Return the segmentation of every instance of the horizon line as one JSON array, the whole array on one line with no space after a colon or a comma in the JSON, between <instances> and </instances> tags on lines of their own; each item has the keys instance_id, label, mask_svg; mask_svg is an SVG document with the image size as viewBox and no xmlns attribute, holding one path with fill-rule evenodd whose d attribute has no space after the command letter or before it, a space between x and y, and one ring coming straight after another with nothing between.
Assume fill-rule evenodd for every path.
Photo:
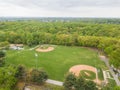
<instances>
[{"instance_id":1,"label":"horizon line","mask_svg":"<svg viewBox=\"0 0 120 90\"><path fill-rule=\"evenodd\" d=\"M71 16L73 17L69 16L47 16L49 17L45 16L0 16L0 18L120 18L120 17L85 17L79 16L81 17L77 17Z\"/></svg>"}]
</instances>

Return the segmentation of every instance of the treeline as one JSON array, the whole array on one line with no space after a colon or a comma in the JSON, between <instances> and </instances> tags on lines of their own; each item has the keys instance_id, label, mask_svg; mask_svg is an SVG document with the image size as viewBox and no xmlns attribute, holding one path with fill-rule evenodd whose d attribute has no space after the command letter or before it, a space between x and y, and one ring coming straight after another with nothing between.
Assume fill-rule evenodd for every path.
<instances>
[{"instance_id":1,"label":"treeline","mask_svg":"<svg viewBox=\"0 0 120 90\"><path fill-rule=\"evenodd\" d=\"M41 33L45 32L53 34L72 34L76 33L81 36L100 36L115 37L120 38L120 25L118 24L101 24L93 23L87 22L89 23L77 22L47 22L31 21L21 21L17 22L17 21L15 22L0 22L0 34L1 34L3 34L3 37L1 37L1 35L0 36L0 39L3 38L8 35L12 33L13 32L21 34L26 32L26 33L30 32L28 33L38 32L36 33Z\"/></svg>"},{"instance_id":2,"label":"treeline","mask_svg":"<svg viewBox=\"0 0 120 90\"><path fill-rule=\"evenodd\" d=\"M22 22L4 22L0 23L0 42L4 42L2 43L3 47L5 42L6 46L7 45L9 44L6 42L13 43L22 43L30 46L34 45L43 44L53 44L62 45L73 46L71 45L79 46L94 47L99 49L105 52L106 55L110 58L110 62L115 66L119 68L120 66L120 29L120 25L113 24L107 25L109 24L92 24L88 23L72 22L37 22L29 21L31 22L24 21L20 21Z\"/></svg>"},{"instance_id":3,"label":"treeline","mask_svg":"<svg viewBox=\"0 0 120 90\"><path fill-rule=\"evenodd\" d=\"M99 23L108 24L120 24L120 18L85 18L71 17L73 18L69 17L0 17L0 20L1 22L6 21L30 21L31 20L45 22L56 22L60 21L65 22L74 22L72 21L79 22L84 22L87 23L85 22L89 23L87 22L92 23L96 23L101 24Z\"/></svg>"}]
</instances>

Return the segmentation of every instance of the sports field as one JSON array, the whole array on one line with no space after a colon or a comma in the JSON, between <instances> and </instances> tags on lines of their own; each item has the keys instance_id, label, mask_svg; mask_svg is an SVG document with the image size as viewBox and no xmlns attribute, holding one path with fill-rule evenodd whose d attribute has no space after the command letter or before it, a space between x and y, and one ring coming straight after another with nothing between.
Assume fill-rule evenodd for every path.
<instances>
[{"instance_id":1,"label":"sports field","mask_svg":"<svg viewBox=\"0 0 120 90\"><path fill-rule=\"evenodd\" d=\"M8 50L7 52L6 61L7 63L16 64L14 65L22 64L29 68L36 68L36 64L37 66L37 68L41 68L45 70L48 74L50 79L53 79L63 81L64 79L65 74L67 73L72 66L77 65L82 65L82 64L86 65L90 65L96 67L97 67L97 69L101 68L105 68L105 64L100 60L96 51L92 50L87 48L79 47L58 46L54 46L54 50L49 52L37 52L34 50L29 50L29 48L28 48L24 50ZM35 57L35 53L39 54L38 55L38 57Z\"/></svg>"}]
</instances>

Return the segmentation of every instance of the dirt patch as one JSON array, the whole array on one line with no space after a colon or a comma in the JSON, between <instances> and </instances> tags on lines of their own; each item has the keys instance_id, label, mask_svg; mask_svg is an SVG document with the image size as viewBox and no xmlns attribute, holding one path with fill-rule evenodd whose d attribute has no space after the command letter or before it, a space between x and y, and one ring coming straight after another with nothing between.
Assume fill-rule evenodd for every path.
<instances>
[{"instance_id":1,"label":"dirt patch","mask_svg":"<svg viewBox=\"0 0 120 90\"><path fill-rule=\"evenodd\" d=\"M72 67L69 69L69 72L71 72L77 76L81 75L80 74L80 71L85 70L91 71L95 73L96 75L96 79L92 80L95 82L99 84L101 84L101 80L98 79L97 69L94 67L87 65L76 65Z\"/></svg>"},{"instance_id":2,"label":"dirt patch","mask_svg":"<svg viewBox=\"0 0 120 90\"><path fill-rule=\"evenodd\" d=\"M35 50L38 52L49 52L54 50L54 47L51 46L49 47L45 49L44 49L40 47Z\"/></svg>"}]
</instances>

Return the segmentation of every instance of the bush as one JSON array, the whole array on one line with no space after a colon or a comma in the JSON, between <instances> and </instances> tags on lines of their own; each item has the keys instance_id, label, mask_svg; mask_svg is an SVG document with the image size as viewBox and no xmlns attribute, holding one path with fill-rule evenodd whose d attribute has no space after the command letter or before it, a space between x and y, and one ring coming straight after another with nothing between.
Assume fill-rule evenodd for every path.
<instances>
[{"instance_id":1,"label":"bush","mask_svg":"<svg viewBox=\"0 0 120 90\"><path fill-rule=\"evenodd\" d=\"M46 72L42 70L34 69L33 69L30 76L32 82L33 82L37 84L43 84L48 78L48 76Z\"/></svg>"},{"instance_id":2,"label":"bush","mask_svg":"<svg viewBox=\"0 0 120 90\"><path fill-rule=\"evenodd\" d=\"M4 65L5 63L5 52L1 51L0 52L0 67Z\"/></svg>"},{"instance_id":3,"label":"bush","mask_svg":"<svg viewBox=\"0 0 120 90\"><path fill-rule=\"evenodd\" d=\"M5 63L5 58L0 58L0 67L4 65Z\"/></svg>"},{"instance_id":4,"label":"bush","mask_svg":"<svg viewBox=\"0 0 120 90\"><path fill-rule=\"evenodd\" d=\"M84 78L82 77L80 77L76 79L76 82L74 86L75 88L75 90L85 90L85 87L86 83L84 82L86 82Z\"/></svg>"},{"instance_id":5,"label":"bush","mask_svg":"<svg viewBox=\"0 0 120 90\"><path fill-rule=\"evenodd\" d=\"M19 80L20 79L24 80L27 74L26 71L25 67L23 65L19 65L17 68L17 72L16 76Z\"/></svg>"},{"instance_id":6,"label":"bush","mask_svg":"<svg viewBox=\"0 0 120 90\"><path fill-rule=\"evenodd\" d=\"M81 76L77 77L76 78L74 74L70 73L68 73L64 82L64 86L65 90L70 90L74 89L77 90L98 90L96 86L96 83L92 82L94 81L84 80L86 79Z\"/></svg>"},{"instance_id":7,"label":"bush","mask_svg":"<svg viewBox=\"0 0 120 90\"><path fill-rule=\"evenodd\" d=\"M0 88L3 88L5 90L13 90L13 88L15 85L17 81L16 77L15 76L17 72L16 67L10 65L10 66L1 67L0 70Z\"/></svg>"},{"instance_id":8,"label":"bush","mask_svg":"<svg viewBox=\"0 0 120 90\"><path fill-rule=\"evenodd\" d=\"M0 52L0 58L5 57L5 52L1 51Z\"/></svg>"},{"instance_id":9,"label":"bush","mask_svg":"<svg viewBox=\"0 0 120 90\"><path fill-rule=\"evenodd\" d=\"M3 41L5 42L0 42L0 47L4 47L8 48L9 46L9 42L7 41Z\"/></svg>"},{"instance_id":10,"label":"bush","mask_svg":"<svg viewBox=\"0 0 120 90\"><path fill-rule=\"evenodd\" d=\"M76 81L76 77L73 75L75 74L69 73L66 75L66 78L63 85L64 85L65 89L67 90L71 90L74 86Z\"/></svg>"},{"instance_id":11,"label":"bush","mask_svg":"<svg viewBox=\"0 0 120 90\"><path fill-rule=\"evenodd\" d=\"M95 83L92 81L86 81L85 90L98 90L96 87L96 83Z\"/></svg>"}]
</instances>

